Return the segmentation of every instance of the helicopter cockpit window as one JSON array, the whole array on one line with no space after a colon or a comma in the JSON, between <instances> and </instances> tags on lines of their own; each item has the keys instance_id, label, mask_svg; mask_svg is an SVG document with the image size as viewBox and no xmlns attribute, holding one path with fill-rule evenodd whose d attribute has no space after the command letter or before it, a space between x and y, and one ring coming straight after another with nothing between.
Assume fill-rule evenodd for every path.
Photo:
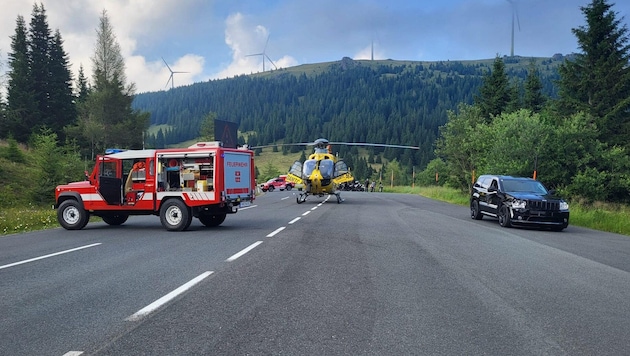
<instances>
[{"instance_id":1,"label":"helicopter cockpit window","mask_svg":"<svg viewBox=\"0 0 630 356\"><path fill-rule=\"evenodd\" d=\"M329 159L325 159L320 161L320 163L319 168L323 178L326 179L332 178L333 174L334 166L334 162Z\"/></svg>"},{"instance_id":2,"label":"helicopter cockpit window","mask_svg":"<svg viewBox=\"0 0 630 356\"><path fill-rule=\"evenodd\" d=\"M303 176L306 177L310 176L315 168L316 168L317 161L312 159L311 159L304 161L302 172L303 172Z\"/></svg>"}]
</instances>

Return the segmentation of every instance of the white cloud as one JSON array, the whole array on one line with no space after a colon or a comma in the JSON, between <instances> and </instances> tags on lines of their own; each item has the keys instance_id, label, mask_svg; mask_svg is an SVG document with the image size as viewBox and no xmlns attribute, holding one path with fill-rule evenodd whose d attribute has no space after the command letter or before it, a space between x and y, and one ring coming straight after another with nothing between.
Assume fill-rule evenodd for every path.
<instances>
[{"instance_id":1,"label":"white cloud","mask_svg":"<svg viewBox=\"0 0 630 356\"><path fill-rule=\"evenodd\" d=\"M225 42L231 50L232 56L232 61L222 70L211 77L214 79L227 78L242 74L247 74L259 72L263 71L263 60L266 71L272 69L273 65L269 61L267 57L263 59L262 55L256 55L264 52L273 62L277 68L283 68L296 65L298 62L293 57L286 55L278 59L274 59L271 47L267 41L271 38L269 32L264 26L260 25L253 26L248 23L248 19L242 13L233 13L226 19Z\"/></svg>"},{"instance_id":2,"label":"white cloud","mask_svg":"<svg viewBox=\"0 0 630 356\"><path fill-rule=\"evenodd\" d=\"M171 74L162 61L161 54L150 54L163 52L165 43L187 46L185 35L203 28L211 20L209 12L200 17L194 12L207 5L205 0L160 0L67 0L44 3L49 26L52 31L60 30L72 70L76 79L81 65L90 80L92 75L92 60L96 38L96 31L102 11L106 10L126 65L127 81L135 83L137 92L155 91L169 89L171 85L165 86ZM248 74L262 71L262 56L248 56L248 54L261 53L269 36L269 31L265 26L254 24L252 19L237 12L227 16L224 25L225 44L230 52L230 62L214 65L213 74L206 68L207 60L201 54L188 52L184 56L166 52L168 64L173 71L186 72L174 74L175 86L188 85L198 81L231 77L242 74ZM11 34L0 38L0 59L5 62L10 51L10 37L15 31L15 19L22 14L28 27L34 5L22 0L10 0L0 16L0 33ZM298 63L293 57L286 55L278 57L270 44L265 52L278 68L293 66ZM272 66L265 57L265 70L270 70ZM8 69L6 64L0 67L0 74ZM9 13L14 19L9 21ZM202 21L198 25L193 21Z\"/></svg>"}]
</instances>

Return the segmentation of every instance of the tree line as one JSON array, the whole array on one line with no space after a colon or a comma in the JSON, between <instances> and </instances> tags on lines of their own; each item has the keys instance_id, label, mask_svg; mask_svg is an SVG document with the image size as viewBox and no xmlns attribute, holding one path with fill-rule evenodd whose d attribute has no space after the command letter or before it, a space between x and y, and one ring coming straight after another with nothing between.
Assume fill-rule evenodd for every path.
<instances>
[{"instance_id":1,"label":"tree line","mask_svg":"<svg viewBox=\"0 0 630 356\"><path fill-rule=\"evenodd\" d=\"M93 71L90 82L86 77L82 66L75 81L72 75L67 55L63 47L63 39L59 30L51 31L43 4L34 3L29 25L21 14L17 16L15 33L11 37L11 51L8 55L8 66L6 98L0 98L0 139L8 141L8 147L0 149L0 179L5 183L0 191L0 205L4 206L17 204L48 203L54 199L54 187L59 184L81 179L83 170L87 168L82 159L93 159L95 154L103 152L106 147L142 148L142 135L149 126L149 114L137 111L131 106L135 93L134 83L126 84L125 65L107 13L103 11L96 29L97 37L92 63ZM20 154L19 145L29 147L28 153Z\"/></svg>"},{"instance_id":2,"label":"tree line","mask_svg":"<svg viewBox=\"0 0 630 356\"><path fill-rule=\"evenodd\" d=\"M129 148L141 148L143 132L148 128L150 114L137 111L131 106L135 93L135 85L126 83L124 62L107 13L103 11L96 29L97 35L94 54L91 59L93 70L90 81L86 78L82 65L75 81L70 68L68 56L63 47L64 40L59 30L52 31L49 26L44 5L35 3L28 26L22 14L17 16L15 33L11 37L11 51L8 55L8 75L6 100L0 100L0 139L13 139L20 143L28 144L33 136L45 131L55 134L61 143L74 143L85 156L104 151L104 147L117 146Z\"/></svg>"}]
</instances>

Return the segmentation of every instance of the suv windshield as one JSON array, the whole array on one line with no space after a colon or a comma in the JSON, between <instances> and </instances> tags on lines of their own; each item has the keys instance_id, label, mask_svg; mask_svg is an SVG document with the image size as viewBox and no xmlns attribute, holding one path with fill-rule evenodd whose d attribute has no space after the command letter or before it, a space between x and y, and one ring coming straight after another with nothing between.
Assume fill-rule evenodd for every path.
<instances>
[{"instance_id":1,"label":"suv windshield","mask_svg":"<svg viewBox=\"0 0 630 356\"><path fill-rule=\"evenodd\" d=\"M523 180L503 179L502 181L503 187L506 192L531 192L539 194L546 194L548 193L546 189L540 182L531 180Z\"/></svg>"}]
</instances>

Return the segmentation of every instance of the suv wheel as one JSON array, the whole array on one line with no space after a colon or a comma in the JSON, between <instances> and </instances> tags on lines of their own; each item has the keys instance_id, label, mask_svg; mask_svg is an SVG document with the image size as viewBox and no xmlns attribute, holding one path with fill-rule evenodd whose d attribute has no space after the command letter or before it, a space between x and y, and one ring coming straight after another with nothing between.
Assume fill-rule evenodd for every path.
<instances>
[{"instance_id":1,"label":"suv wheel","mask_svg":"<svg viewBox=\"0 0 630 356\"><path fill-rule=\"evenodd\" d=\"M510 216L509 210L507 206L503 205L500 208L498 215L498 218L500 226L505 227L511 227Z\"/></svg>"},{"instance_id":2,"label":"suv wheel","mask_svg":"<svg viewBox=\"0 0 630 356\"><path fill-rule=\"evenodd\" d=\"M274 188L274 186L270 185L268 189L269 192L273 192Z\"/></svg>"},{"instance_id":3,"label":"suv wheel","mask_svg":"<svg viewBox=\"0 0 630 356\"><path fill-rule=\"evenodd\" d=\"M481 220L483 217L479 209L479 204L477 200L473 200L471 203L470 210L471 208L471 218L477 220Z\"/></svg>"},{"instance_id":4,"label":"suv wheel","mask_svg":"<svg viewBox=\"0 0 630 356\"><path fill-rule=\"evenodd\" d=\"M289 184L286 185L286 190L289 191L292 189L292 186Z\"/></svg>"}]
</instances>

